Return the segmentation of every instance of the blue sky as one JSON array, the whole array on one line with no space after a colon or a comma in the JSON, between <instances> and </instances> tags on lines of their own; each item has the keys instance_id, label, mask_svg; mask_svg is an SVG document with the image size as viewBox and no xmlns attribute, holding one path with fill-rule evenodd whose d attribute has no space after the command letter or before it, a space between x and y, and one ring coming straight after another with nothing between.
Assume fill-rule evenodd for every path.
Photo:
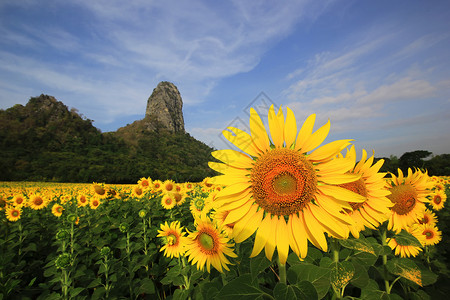
<instances>
[{"instance_id":1,"label":"blue sky","mask_svg":"<svg viewBox=\"0 0 450 300\"><path fill-rule=\"evenodd\" d=\"M399 156L408 151L427 150L437 154L450 153L450 10L449 1L230 1L197 1L41 0L1 0L0 8L0 108L5 109L18 103L26 104L30 97L48 93L93 121L95 126L104 132L113 131L144 116L148 97L160 81L172 81L182 94L186 130L193 136L216 149L230 148L221 137L221 131L231 124L246 130L249 107L253 106L266 115L264 106L272 103L293 109L300 125L310 113L317 113L316 128L331 120L331 130L326 142L344 138L352 138L358 152L374 150L377 157L393 155Z\"/></svg>"}]
</instances>

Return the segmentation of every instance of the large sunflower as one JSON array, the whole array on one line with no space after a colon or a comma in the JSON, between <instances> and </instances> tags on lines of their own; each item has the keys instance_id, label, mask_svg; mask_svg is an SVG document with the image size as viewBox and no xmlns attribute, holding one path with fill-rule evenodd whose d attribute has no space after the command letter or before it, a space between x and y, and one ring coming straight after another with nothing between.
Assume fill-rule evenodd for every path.
<instances>
[{"instance_id":1,"label":"large sunflower","mask_svg":"<svg viewBox=\"0 0 450 300\"><path fill-rule=\"evenodd\" d=\"M47 206L48 202L49 202L48 199L41 194L39 193L34 193L36 194L32 194L28 201L28 206L33 209L35 210L39 210L42 209Z\"/></svg>"},{"instance_id":2,"label":"large sunflower","mask_svg":"<svg viewBox=\"0 0 450 300\"><path fill-rule=\"evenodd\" d=\"M179 257L179 256L184 254L185 250L185 246L188 238L184 236L185 234L180 226L179 221L173 221L169 226L166 220L165 224L160 224L161 230L158 230L158 234L157 237L161 237L165 239L164 240L165 245L159 251L164 251L164 255L171 258L175 257Z\"/></svg>"},{"instance_id":3,"label":"large sunflower","mask_svg":"<svg viewBox=\"0 0 450 300\"><path fill-rule=\"evenodd\" d=\"M434 185L427 174L417 170L413 173L409 167L407 177L404 177L403 172L398 168L398 177L391 173L392 178L388 183L388 189L390 190L391 194L387 196L395 205L391 208L392 212L388 224L388 229L399 233L402 229L406 229L411 225L417 221L420 216L422 211L426 208L425 203L429 202L428 196L430 192L430 188Z\"/></svg>"},{"instance_id":4,"label":"large sunflower","mask_svg":"<svg viewBox=\"0 0 450 300\"><path fill-rule=\"evenodd\" d=\"M306 257L308 240L318 248L327 251L327 242L324 232L336 238L346 238L349 233L348 226L353 223L349 216L341 213L344 209L353 210L348 202L364 202L367 198L339 186L359 179L359 175L347 174L354 166L354 162L344 158L336 158L337 154L350 144L350 140L338 140L318 148L328 134L330 127L330 121L313 133L315 118L314 114L307 118L297 135L297 124L293 113L288 107L286 121L281 108L276 114L272 105L267 116L272 140L268 137L262 120L254 109L250 110L250 134L233 127L228 127L228 131L223 132L224 136L237 147L247 154L233 150L221 150L213 152L213 156L224 163L209 162L209 167L225 175L216 176L211 182L227 186L216 195L217 211L229 211L224 224L234 224L233 237L238 244L256 232L254 247L251 256L257 256L264 247L267 258L271 260L276 247L281 264L285 264L290 247L301 258Z\"/></svg>"},{"instance_id":5,"label":"large sunflower","mask_svg":"<svg viewBox=\"0 0 450 300\"><path fill-rule=\"evenodd\" d=\"M231 264L225 255L232 257L238 257L233 251L234 244L228 241L230 240L221 229L207 217L203 215L196 220L196 231L189 234L186 246L186 255L188 259L193 265L196 264L198 269L203 271L205 264L208 272L210 272L210 264L220 272L223 272L223 268L229 270L227 264Z\"/></svg>"},{"instance_id":6,"label":"large sunflower","mask_svg":"<svg viewBox=\"0 0 450 300\"><path fill-rule=\"evenodd\" d=\"M391 194L385 187L385 182L384 177L387 173L378 173L384 162L382 159L373 164L374 159L374 155L367 159L367 152L362 149L362 158L350 172L361 176L360 179L353 182L341 184L340 186L364 196L367 200L364 202L354 203L350 203L353 210L348 212L356 224L349 225L349 229L355 238L359 238L359 233L366 227L374 229L389 218L391 212L389 208L393 206L392 202L385 196ZM347 153L346 158L356 159L356 154L353 145Z\"/></svg>"}]
</instances>

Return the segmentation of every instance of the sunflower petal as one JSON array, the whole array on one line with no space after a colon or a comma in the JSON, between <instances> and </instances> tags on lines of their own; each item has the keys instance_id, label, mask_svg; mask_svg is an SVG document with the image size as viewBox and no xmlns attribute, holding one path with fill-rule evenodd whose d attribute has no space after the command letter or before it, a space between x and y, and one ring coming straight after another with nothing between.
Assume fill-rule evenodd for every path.
<instances>
[{"instance_id":1,"label":"sunflower petal","mask_svg":"<svg viewBox=\"0 0 450 300\"><path fill-rule=\"evenodd\" d=\"M301 148L301 152L308 152L316 148L324 141L328 134L330 129L330 120L328 120L328 122L312 134L304 144L302 150Z\"/></svg>"},{"instance_id":2,"label":"sunflower petal","mask_svg":"<svg viewBox=\"0 0 450 300\"><path fill-rule=\"evenodd\" d=\"M253 205L250 210L246 217L242 218L241 220L236 223L233 229L233 236L236 243L240 243L248 238L257 230L261 223L263 218L263 214L264 210L260 210L256 212L258 205Z\"/></svg>"},{"instance_id":3,"label":"sunflower petal","mask_svg":"<svg viewBox=\"0 0 450 300\"><path fill-rule=\"evenodd\" d=\"M323 146L322 146L311 153L308 158L313 161L321 161L328 160L334 157L335 156L346 147L351 144L350 143L351 139L346 139L348 140L340 140L332 142L329 143Z\"/></svg>"},{"instance_id":4,"label":"sunflower petal","mask_svg":"<svg viewBox=\"0 0 450 300\"><path fill-rule=\"evenodd\" d=\"M268 232L270 231L271 221L271 215L269 214L268 213L262 221L260 226L257 231L256 235L252 252L250 256L250 257L254 257L258 255L265 246L268 238Z\"/></svg>"},{"instance_id":5,"label":"sunflower petal","mask_svg":"<svg viewBox=\"0 0 450 300\"><path fill-rule=\"evenodd\" d=\"M255 109L251 108L250 111L250 129L251 135L255 144L259 149L259 150L263 152L268 151L266 150L270 148L270 141L267 134L266 130L262 121Z\"/></svg>"},{"instance_id":6,"label":"sunflower petal","mask_svg":"<svg viewBox=\"0 0 450 300\"><path fill-rule=\"evenodd\" d=\"M211 154L213 157L233 167L238 168L247 169L252 168L253 163L253 159L239 151L228 149L224 150L220 150L214 151Z\"/></svg>"},{"instance_id":7,"label":"sunflower petal","mask_svg":"<svg viewBox=\"0 0 450 300\"><path fill-rule=\"evenodd\" d=\"M274 107L272 104L269 110L268 117L269 127L273 143L277 149L283 147L284 137L283 128L284 130L284 124L280 123L279 121L279 117L275 114Z\"/></svg>"},{"instance_id":8,"label":"sunflower petal","mask_svg":"<svg viewBox=\"0 0 450 300\"><path fill-rule=\"evenodd\" d=\"M260 152L256 147L250 135L247 133L237 128L231 127L227 127L228 130L224 130L222 133L226 139L236 146L238 148L245 152L254 157L259 156Z\"/></svg>"},{"instance_id":9,"label":"sunflower petal","mask_svg":"<svg viewBox=\"0 0 450 300\"><path fill-rule=\"evenodd\" d=\"M287 225L283 216L281 216L278 221L276 236L277 251L278 253L279 259L281 264L286 264L287 257L289 252L289 238Z\"/></svg>"},{"instance_id":10,"label":"sunflower petal","mask_svg":"<svg viewBox=\"0 0 450 300\"><path fill-rule=\"evenodd\" d=\"M291 109L287 108L286 123L285 121L284 128L284 138L286 143L286 147L290 149L291 146L295 141L297 133L297 125L296 121L295 116Z\"/></svg>"},{"instance_id":11,"label":"sunflower petal","mask_svg":"<svg viewBox=\"0 0 450 300\"><path fill-rule=\"evenodd\" d=\"M310 137L312 133L315 121L316 116L315 114L311 114L305 121L302 126L298 134L296 141L295 150L301 150L302 153L307 151L303 151L306 142L307 142Z\"/></svg>"}]
</instances>

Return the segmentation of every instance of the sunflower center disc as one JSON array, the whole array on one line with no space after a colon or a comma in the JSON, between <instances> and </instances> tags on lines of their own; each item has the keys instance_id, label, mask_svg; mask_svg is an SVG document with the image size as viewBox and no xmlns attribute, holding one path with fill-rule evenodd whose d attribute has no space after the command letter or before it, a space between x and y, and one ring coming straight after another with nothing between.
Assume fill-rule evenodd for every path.
<instances>
[{"instance_id":1,"label":"sunflower center disc","mask_svg":"<svg viewBox=\"0 0 450 300\"><path fill-rule=\"evenodd\" d=\"M19 216L19 212L17 211L13 211L12 213L13 217L18 217Z\"/></svg>"},{"instance_id":2,"label":"sunflower center disc","mask_svg":"<svg viewBox=\"0 0 450 300\"><path fill-rule=\"evenodd\" d=\"M198 239L201 245L205 250L209 251L213 249L214 247L214 239L209 235L205 233L201 233Z\"/></svg>"},{"instance_id":3,"label":"sunflower center disc","mask_svg":"<svg viewBox=\"0 0 450 300\"><path fill-rule=\"evenodd\" d=\"M172 246L173 244L174 246L177 242L177 237L173 234L169 234L171 235L167 236L167 243Z\"/></svg>"},{"instance_id":4,"label":"sunflower center disc","mask_svg":"<svg viewBox=\"0 0 450 300\"><path fill-rule=\"evenodd\" d=\"M95 185L94 187L94 191L99 195L103 195L105 194L105 190L100 186L99 185Z\"/></svg>"},{"instance_id":5,"label":"sunflower center disc","mask_svg":"<svg viewBox=\"0 0 450 300\"><path fill-rule=\"evenodd\" d=\"M41 198L36 198L34 202L34 204L39 206L40 205L44 202L43 201Z\"/></svg>"},{"instance_id":6,"label":"sunflower center disc","mask_svg":"<svg viewBox=\"0 0 450 300\"><path fill-rule=\"evenodd\" d=\"M440 204L441 202L441 197L439 196L435 196L434 201L436 204Z\"/></svg>"},{"instance_id":7,"label":"sunflower center disc","mask_svg":"<svg viewBox=\"0 0 450 300\"><path fill-rule=\"evenodd\" d=\"M415 189L411 185L407 184L408 185L402 185L394 186L391 190L391 195L386 196L395 204L391 209L395 212L400 215L404 215L408 213L414 209L417 199L417 193Z\"/></svg>"},{"instance_id":8,"label":"sunflower center disc","mask_svg":"<svg viewBox=\"0 0 450 300\"><path fill-rule=\"evenodd\" d=\"M429 239L433 236L431 232L427 231L425 234L427 239Z\"/></svg>"},{"instance_id":9,"label":"sunflower center disc","mask_svg":"<svg viewBox=\"0 0 450 300\"><path fill-rule=\"evenodd\" d=\"M364 182L361 178L357 180L356 181L347 183L341 184L339 186L349 190L360 195L364 197L368 197L368 193ZM365 202L358 203L354 202L349 202L350 206L355 210L356 210L363 206Z\"/></svg>"},{"instance_id":10,"label":"sunflower center disc","mask_svg":"<svg viewBox=\"0 0 450 300\"><path fill-rule=\"evenodd\" d=\"M266 211L272 214L288 216L301 210L312 198L317 189L317 182L315 170L312 164L305 156L294 150L282 148L283 149L274 149L266 153L256 161L251 173L253 196L256 203Z\"/></svg>"}]
</instances>

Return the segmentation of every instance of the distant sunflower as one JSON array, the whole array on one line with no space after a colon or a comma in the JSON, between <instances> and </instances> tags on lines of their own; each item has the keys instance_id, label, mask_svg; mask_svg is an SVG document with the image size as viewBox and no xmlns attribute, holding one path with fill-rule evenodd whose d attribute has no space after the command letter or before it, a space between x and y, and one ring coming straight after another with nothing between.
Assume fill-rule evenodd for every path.
<instances>
[{"instance_id":1,"label":"distant sunflower","mask_svg":"<svg viewBox=\"0 0 450 300\"><path fill-rule=\"evenodd\" d=\"M152 181L150 177L143 177L138 181L138 185L145 191L149 189L150 189L151 185L152 185Z\"/></svg>"},{"instance_id":2,"label":"distant sunflower","mask_svg":"<svg viewBox=\"0 0 450 300\"><path fill-rule=\"evenodd\" d=\"M108 194L107 192L107 188L103 185L105 184L99 184L95 182L93 182L92 187L93 194L100 199L102 199L107 198Z\"/></svg>"},{"instance_id":3,"label":"distant sunflower","mask_svg":"<svg viewBox=\"0 0 450 300\"><path fill-rule=\"evenodd\" d=\"M354 163L348 159L336 158L339 153L349 145L351 140L339 140L319 147L329 133L330 121L313 133L315 118L314 114L307 118L297 135L297 124L293 113L288 107L286 121L280 107L277 114L271 105L268 115L268 123L272 140L270 140L263 123L257 112L252 107L250 111L250 134L232 126L222 133L226 138L244 153L233 150L221 150L212 152L213 157L225 163L210 162L208 166L222 174L211 179L214 184L226 186L217 196L218 211L230 211L223 224L235 224L233 236L238 244L257 232L251 257L257 256L264 248L267 259L271 260L276 247L282 265L286 262L290 247L301 258L307 257L308 241L318 248L327 251L327 242L325 233L337 238L345 238L348 234L348 226L353 222L350 216L340 213L346 208L351 210L350 202L357 203L367 201L365 197L339 186L359 179L360 175L346 173L354 167Z\"/></svg>"},{"instance_id":4,"label":"distant sunflower","mask_svg":"<svg viewBox=\"0 0 450 300\"><path fill-rule=\"evenodd\" d=\"M395 255L402 257L416 257L419 253L419 252L423 250L421 247L412 245L406 245L402 244L400 239L396 239L395 236L387 240L387 243L389 247L393 250L394 250ZM424 240L424 239L418 226L410 226L407 231L415 237L422 245Z\"/></svg>"},{"instance_id":5,"label":"distant sunflower","mask_svg":"<svg viewBox=\"0 0 450 300\"><path fill-rule=\"evenodd\" d=\"M206 199L201 197L198 197L191 199L190 206L190 210L193 216L196 217L200 215L203 211L204 208L206 204Z\"/></svg>"},{"instance_id":6,"label":"distant sunflower","mask_svg":"<svg viewBox=\"0 0 450 300\"><path fill-rule=\"evenodd\" d=\"M178 206L182 205L185 201L186 200L186 196L183 194L185 193L175 192L173 194L177 207Z\"/></svg>"},{"instance_id":7,"label":"distant sunflower","mask_svg":"<svg viewBox=\"0 0 450 300\"><path fill-rule=\"evenodd\" d=\"M420 225L419 227L423 236L425 237L423 244L426 245L433 245L437 244L441 241L442 237L442 232L434 225Z\"/></svg>"},{"instance_id":8,"label":"distant sunflower","mask_svg":"<svg viewBox=\"0 0 450 300\"><path fill-rule=\"evenodd\" d=\"M398 168L398 177L391 173L392 178L388 183L388 188L391 194L387 196L392 202L395 205L391 208L392 212L388 224L388 229L399 233L402 229L406 229L417 221L420 216L420 213L426 208L425 203L430 202L427 198L430 192L430 188L434 185L429 179L428 173L423 173L419 170L417 170L413 173L409 167L407 177L404 177L403 172Z\"/></svg>"},{"instance_id":9,"label":"distant sunflower","mask_svg":"<svg viewBox=\"0 0 450 300\"><path fill-rule=\"evenodd\" d=\"M12 205L14 205L16 207L21 207L25 205L26 203L26 199L23 195L19 194L18 194L14 196L12 200Z\"/></svg>"},{"instance_id":10,"label":"distant sunflower","mask_svg":"<svg viewBox=\"0 0 450 300\"><path fill-rule=\"evenodd\" d=\"M141 198L145 195L144 193L144 189L139 185L134 185L132 188L132 195L136 198L140 199Z\"/></svg>"},{"instance_id":11,"label":"distant sunflower","mask_svg":"<svg viewBox=\"0 0 450 300\"><path fill-rule=\"evenodd\" d=\"M164 246L159 251L164 251L164 255L171 258L175 257L179 257L180 255L184 255L185 250L185 246L187 242L187 238L184 232L182 232L182 226L180 229L180 225L179 221L173 221L169 226L166 220L165 224L160 224L161 230L158 230L159 235L158 233L157 237L162 237L164 240Z\"/></svg>"},{"instance_id":12,"label":"distant sunflower","mask_svg":"<svg viewBox=\"0 0 450 300\"><path fill-rule=\"evenodd\" d=\"M362 158L354 168L348 172L361 176L359 180L339 185L368 199L365 202L349 203L353 210L347 210L347 212L356 223L348 226L352 234L355 238L359 238L359 233L366 227L374 229L389 218L391 212L389 208L393 206L392 202L385 196L391 194L385 187L385 182L384 177L387 173L380 173L379 170L382 166L384 162L382 159L373 164L374 156L366 160L367 156L367 152L362 149ZM356 160L356 155L353 145L345 158Z\"/></svg>"},{"instance_id":13,"label":"distant sunflower","mask_svg":"<svg viewBox=\"0 0 450 300\"><path fill-rule=\"evenodd\" d=\"M86 195L87 194L81 193L77 196L77 206L79 207L83 207L87 205L88 203L89 205L89 201Z\"/></svg>"},{"instance_id":14,"label":"distant sunflower","mask_svg":"<svg viewBox=\"0 0 450 300\"><path fill-rule=\"evenodd\" d=\"M35 210L39 210L42 209L47 206L48 202L46 198L41 194L40 193L36 193L34 194L33 194L29 197L28 204L29 207Z\"/></svg>"},{"instance_id":15,"label":"distant sunflower","mask_svg":"<svg viewBox=\"0 0 450 300\"><path fill-rule=\"evenodd\" d=\"M220 228L217 227L209 218L202 216L196 220L196 230L188 235L188 240L186 246L186 255L191 263L197 265L197 269L203 271L205 265L208 272L210 272L210 267L211 265L220 272L223 272L223 269L229 270L227 265L231 263L225 256L234 257L238 257L233 251L234 244L227 238Z\"/></svg>"},{"instance_id":16,"label":"distant sunflower","mask_svg":"<svg viewBox=\"0 0 450 300\"><path fill-rule=\"evenodd\" d=\"M22 212L20 207L16 207L10 206L11 207L7 207L5 211L6 215L6 217L9 221L14 222L20 219L21 215L21 211Z\"/></svg>"},{"instance_id":17,"label":"distant sunflower","mask_svg":"<svg viewBox=\"0 0 450 300\"><path fill-rule=\"evenodd\" d=\"M154 192L158 192L162 191L163 187L163 185L162 181L158 180L154 180L152 185L153 185L152 187Z\"/></svg>"},{"instance_id":18,"label":"distant sunflower","mask_svg":"<svg viewBox=\"0 0 450 300\"><path fill-rule=\"evenodd\" d=\"M95 209L99 208L98 207L101 203L100 199L96 197L92 197L94 198L91 198L89 204L90 208L95 210Z\"/></svg>"},{"instance_id":19,"label":"distant sunflower","mask_svg":"<svg viewBox=\"0 0 450 300\"><path fill-rule=\"evenodd\" d=\"M163 183L163 192L174 192L175 190L175 182L172 180L165 180Z\"/></svg>"},{"instance_id":20,"label":"distant sunflower","mask_svg":"<svg viewBox=\"0 0 450 300\"><path fill-rule=\"evenodd\" d=\"M438 211L444 208L445 203L447 199L447 196L444 190L437 190L431 194L431 199L430 203L433 209L433 210Z\"/></svg>"},{"instance_id":21,"label":"distant sunflower","mask_svg":"<svg viewBox=\"0 0 450 300\"><path fill-rule=\"evenodd\" d=\"M194 184L190 182L186 182L185 184L184 182L184 188L186 191L186 192L190 191L194 189Z\"/></svg>"},{"instance_id":22,"label":"distant sunflower","mask_svg":"<svg viewBox=\"0 0 450 300\"><path fill-rule=\"evenodd\" d=\"M437 218L435 214L431 211L427 209L425 209L419 214L418 218L418 222L419 224L436 225L437 222Z\"/></svg>"},{"instance_id":23,"label":"distant sunflower","mask_svg":"<svg viewBox=\"0 0 450 300\"><path fill-rule=\"evenodd\" d=\"M56 203L52 206L52 210L51 210L53 215L57 217L60 217L61 216L64 209L60 204Z\"/></svg>"},{"instance_id":24,"label":"distant sunflower","mask_svg":"<svg viewBox=\"0 0 450 300\"><path fill-rule=\"evenodd\" d=\"M174 193L164 193L164 194L161 199L161 204L165 209L169 210L175 207L176 203L176 200L173 194Z\"/></svg>"}]
</instances>

